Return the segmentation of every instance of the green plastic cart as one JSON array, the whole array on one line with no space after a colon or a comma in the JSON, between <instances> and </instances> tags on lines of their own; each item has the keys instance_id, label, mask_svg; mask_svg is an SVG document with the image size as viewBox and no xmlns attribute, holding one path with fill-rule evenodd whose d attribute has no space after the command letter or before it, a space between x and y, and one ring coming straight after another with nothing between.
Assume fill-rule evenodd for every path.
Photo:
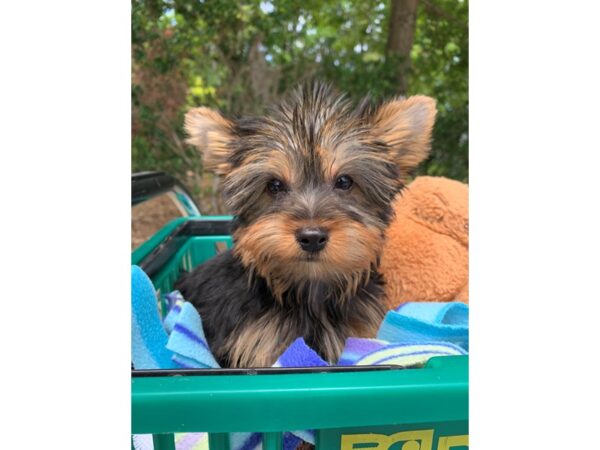
<instances>
[{"instance_id":1,"label":"green plastic cart","mask_svg":"<svg viewBox=\"0 0 600 450\"><path fill-rule=\"evenodd\" d=\"M391 366L278 369L197 369L153 371L132 370L132 434L153 434L155 450L175 449L174 432L208 432L210 450L228 450L230 432L263 432L263 450L281 450L283 432L307 429L316 430L316 450L347 450L364 449L387 450L459 450L468 449L468 356L463 356L433 357L423 369L401 369ZM169 293L181 270L189 270L232 244L229 232L230 217L201 216L188 193L174 180L163 174L144 174L145 192L133 176L133 204L158 193L169 192L183 204L182 211L191 215L173 220L132 254L132 264L140 265L149 275L159 293ZM166 177L160 182L156 181L158 176Z\"/></svg>"}]
</instances>

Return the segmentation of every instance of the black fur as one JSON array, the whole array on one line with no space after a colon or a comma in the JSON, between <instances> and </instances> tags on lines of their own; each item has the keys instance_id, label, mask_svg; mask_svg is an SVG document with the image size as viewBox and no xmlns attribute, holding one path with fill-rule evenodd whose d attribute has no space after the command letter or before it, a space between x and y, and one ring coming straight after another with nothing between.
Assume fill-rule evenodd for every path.
<instances>
[{"instance_id":1,"label":"black fur","mask_svg":"<svg viewBox=\"0 0 600 450\"><path fill-rule=\"evenodd\" d=\"M285 298L283 303L276 301L271 294L264 280L257 275L249 286L247 274L240 262L230 250L220 254L181 277L175 286L198 310L202 318L205 334L210 347L222 368L232 366L225 348L228 337L253 324L260 317L269 312L275 311L279 322L277 328L282 333L271 338L289 340L283 343L285 348L298 337L303 337L308 345L316 351L322 358L334 362L323 346L323 334L334 331L341 342L353 335L357 325L365 319L365 310L378 311L382 319L385 311L381 301L383 294L383 283L381 277L377 272L373 272L368 282L358 291L357 295L343 303L337 302L335 298L323 298L318 295L303 294L304 298ZM332 326L324 327L323 322L327 322ZM272 355L274 361L279 355Z\"/></svg>"}]
</instances>

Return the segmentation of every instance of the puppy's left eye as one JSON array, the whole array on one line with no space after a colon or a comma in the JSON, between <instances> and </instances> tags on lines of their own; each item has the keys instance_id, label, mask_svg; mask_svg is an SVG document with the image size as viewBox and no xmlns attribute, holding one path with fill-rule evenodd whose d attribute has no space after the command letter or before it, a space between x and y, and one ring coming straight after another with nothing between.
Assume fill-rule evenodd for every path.
<instances>
[{"instance_id":1,"label":"puppy's left eye","mask_svg":"<svg viewBox=\"0 0 600 450\"><path fill-rule=\"evenodd\" d=\"M275 195L285 190L285 185L280 180L274 179L267 183L267 188L269 192L273 195Z\"/></svg>"},{"instance_id":2,"label":"puppy's left eye","mask_svg":"<svg viewBox=\"0 0 600 450\"><path fill-rule=\"evenodd\" d=\"M348 190L352 187L353 183L353 181L351 177L347 175L343 175L339 177L338 177L335 184L335 188L337 189L344 190Z\"/></svg>"}]
</instances>

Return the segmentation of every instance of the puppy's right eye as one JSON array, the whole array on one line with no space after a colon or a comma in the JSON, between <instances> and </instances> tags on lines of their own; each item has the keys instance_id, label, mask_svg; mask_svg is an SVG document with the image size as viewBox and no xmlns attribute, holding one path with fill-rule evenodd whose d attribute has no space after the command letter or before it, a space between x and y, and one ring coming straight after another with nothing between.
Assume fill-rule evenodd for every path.
<instances>
[{"instance_id":1,"label":"puppy's right eye","mask_svg":"<svg viewBox=\"0 0 600 450\"><path fill-rule=\"evenodd\" d=\"M285 190L285 185L280 180L274 179L267 183L267 190L273 195L275 195Z\"/></svg>"}]
</instances>

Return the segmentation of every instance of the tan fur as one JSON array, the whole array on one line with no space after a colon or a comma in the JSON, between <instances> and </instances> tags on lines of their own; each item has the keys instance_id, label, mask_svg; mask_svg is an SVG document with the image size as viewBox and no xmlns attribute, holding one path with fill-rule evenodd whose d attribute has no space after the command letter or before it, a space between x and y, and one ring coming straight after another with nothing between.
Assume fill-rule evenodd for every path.
<instances>
[{"instance_id":1,"label":"tan fur","mask_svg":"<svg viewBox=\"0 0 600 450\"><path fill-rule=\"evenodd\" d=\"M258 169L261 171L277 174L280 180L284 182L288 185L293 184L295 179L292 162L286 153L274 150L267 152L262 152L257 154L251 153L246 156L240 166L234 169L227 174L234 179L250 176Z\"/></svg>"},{"instance_id":2,"label":"tan fur","mask_svg":"<svg viewBox=\"0 0 600 450\"><path fill-rule=\"evenodd\" d=\"M237 230L234 235L236 242L234 250L239 256L243 264L267 280L268 285L276 298L281 299L282 295L292 287L302 288L311 281L318 280L334 282L339 287L340 301L355 294L360 284L366 282L371 267L375 265L383 244L383 238L380 230L364 226L344 219L340 220L330 219L308 222L298 221L281 214L262 217L248 227ZM298 229L306 226L321 227L329 231L330 238L327 247L312 261L305 261L306 255L298 246L295 235Z\"/></svg>"},{"instance_id":3,"label":"tan fur","mask_svg":"<svg viewBox=\"0 0 600 450\"><path fill-rule=\"evenodd\" d=\"M278 355L282 354L284 350L288 347L295 337L286 335L286 339L282 339L282 335L278 332L278 322L272 310L255 322L244 328L235 330L232 334L222 350L224 353L229 355L231 367L269 367L273 365ZM273 336L278 336L278 339L273 339Z\"/></svg>"},{"instance_id":4,"label":"tan fur","mask_svg":"<svg viewBox=\"0 0 600 450\"><path fill-rule=\"evenodd\" d=\"M360 321L355 321L351 322L350 327L354 330L353 337L366 338L375 338L382 322L384 316L377 311L372 309L365 309ZM363 288L361 290L363 294L368 294Z\"/></svg>"},{"instance_id":5,"label":"tan fur","mask_svg":"<svg viewBox=\"0 0 600 450\"><path fill-rule=\"evenodd\" d=\"M292 334L292 327L288 326L286 322L282 321L275 310L271 310L255 322L246 324L234 331L221 351L229 356L231 367L271 367L283 352L298 336ZM322 326L333 331L323 333L321 337L325 360L333 362L338 359L343 349L345 342L339 335L332 330L333 325L323 316L319 318ZM372 321L370 326L363 323L356 323L356 331L351 334L355 336L374 337L382 318L378 316L374 318L364 318Z\"/></svg>"},{"instance_id":6,"label":"tan fur","mask_svg":"<svg viewBox=\"0 0 600 450\"><path fill-rule=\"evenodd\" d=\"M435 121L436 109L436 103L432 98L424 96L414 96L407 99L396 99L383 104L377 111L373 123L372 133L377 136L392 148L392 154L403 172L410 171L426 158L430 149L431 132Z\"/></svg>"},{"instance_id":7,"label":"tan fur","mask_svg":"<svg viewBox=\"0 0 600 450\"><path fill-rule=\"evenodd\" d=\"M205 107L200 107L189 110L185 117L185 129L189 136L188 143L194 145L202 151L205 168L214 172L219 175L223 175L229 172L231 167L227 160L230 150L229 148L231 139L231 123L215 111Z\"/></svg>"}]
</instances>

